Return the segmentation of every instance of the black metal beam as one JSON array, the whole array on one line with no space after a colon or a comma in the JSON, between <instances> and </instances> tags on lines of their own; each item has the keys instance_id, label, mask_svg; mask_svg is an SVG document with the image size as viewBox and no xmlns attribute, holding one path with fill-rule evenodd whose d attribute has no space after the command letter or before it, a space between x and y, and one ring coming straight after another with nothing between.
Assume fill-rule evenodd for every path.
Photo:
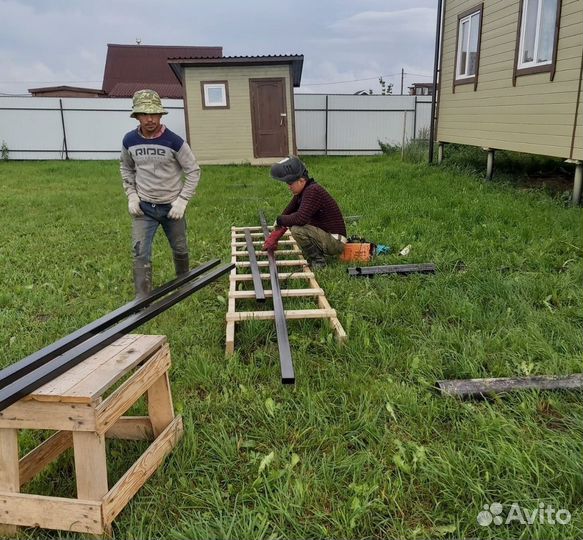
<instances>
[{"instance_id":1,"label":"black metal beam","mask_svg":"<svg viewBox=\"0 0 583 540\"><path fill-rule=\"evenodd\" d=\"M263 303L266 299L259 268L257 264L257 260L254 246L249 228L244 230L251 271L252 275L256 301Z\"/></svg>"},{"instance_id":2,"label":"black metal beam","mask_svg":"<svg viewBox=\"0 0 583 540\"><path fill-rule=\"evenodd\" d=\"M111 312L53 343L0 371L0 389L5 387L24 375L31 372L39 367L44 363L53 359L93 336L99 333L130 315L139 311L150 304L219 264L221 259L214 259L163 285L155 290L145 298L132 301Z\"/></svg>"},{"instance_id":3,"label":"black metal beam","mask_svg":"<svg viewBox=\"0 0 583 540\"><path fill-rule=\"evenodd\" d=\"M353 277L370 277L375 275L390 274L400 274L423 273L435 273L435 265L432 263L423 263L420 264L388 265L384 266L352 267L347 269L348 274Z\"/></svg>"},{"instance_id":4,"label":"black metal beam","mask_svg":"<svg viewBox=\"0 0 583 540\"><path fill-rule=\"evenodd\" d=\"M0 411L7 407L81 362L134 329L138 327L228 272L232 270L235 264L231 263L215 269L191 283L184 285L168 296L159 300L140 312L130 316L115 326L110 327L100 334L94 336L66 352L60 356L51 360L13 382L0 390Z\"/></svg>"},{"instance_id":5,"label":"black metal beam","mask_svg":"<svg viewBox=\"0 0 583 540\"><path fill-rule=\"evenodd\" d=\"M281 378L283 384L295 384L295 377L289 342L288 332L283 305L275 257L273 251L268 251L268 256L273 303L278 344L280 360ZM259 215L264 237L268 237L269 231L263 211L259 211Z\"/></svg>"}]
</instances>

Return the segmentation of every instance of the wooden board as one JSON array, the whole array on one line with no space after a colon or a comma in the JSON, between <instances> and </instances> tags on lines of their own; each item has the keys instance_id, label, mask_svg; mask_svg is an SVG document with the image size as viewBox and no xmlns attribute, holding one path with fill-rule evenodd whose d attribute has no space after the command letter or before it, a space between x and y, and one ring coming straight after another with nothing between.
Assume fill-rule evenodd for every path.
<instances>
[{"instance_id":1,"label":"wooden board","mask_svg":"<svg viewBox=\"0 0 583 540\"><path fill-rule=\"evenodd\" d=\"M448 395L462 397L467 397L485 395L496 393L504 393L512 391L531 389L546 390L579 390L583 389L583 374L574 374L566 376L540 376L505 378L462 379L458 380L442 380L437 382L437 386L442 393Z\"/></svg>"},{"instance_id":2,"label":"wooden board","mask_svg":"<svg viewBox=\"0 0 583 540\"><path fill-rule=\"evenodd\" d=\"M56 401L74 403L91 403L95 401L110 387L117 381L147 358L164 344L166 340L165 336L145 335L129 335L124 336L105 348L36 390L28 396L25 400L48 401Z\"/></svg>"}]
</instances>

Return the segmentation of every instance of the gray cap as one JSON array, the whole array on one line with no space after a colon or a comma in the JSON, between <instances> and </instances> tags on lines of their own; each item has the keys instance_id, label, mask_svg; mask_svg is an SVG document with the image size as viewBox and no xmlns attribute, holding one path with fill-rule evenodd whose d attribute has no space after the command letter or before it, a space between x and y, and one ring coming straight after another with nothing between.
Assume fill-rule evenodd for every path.
<instances>
[{"instance_id":1,"label":"gray cap","mask_svg":"<svg viewBox=\"0 0 583 540\"><path fill-rule=\"evenodd\" d=\"M271 177L277 180L290 184L301 178L308 178L308 171L305 165L298 157L291 155L281 161L271 166Z\"/></svg>"}]
</instances>

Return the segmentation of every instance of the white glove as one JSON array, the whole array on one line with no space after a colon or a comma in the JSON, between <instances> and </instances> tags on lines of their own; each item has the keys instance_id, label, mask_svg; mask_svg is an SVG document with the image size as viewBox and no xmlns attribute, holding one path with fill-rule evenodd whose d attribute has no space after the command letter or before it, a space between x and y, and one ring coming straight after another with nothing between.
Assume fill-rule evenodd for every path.
<instances>
[{"instance_id":1,"label":"white glove","mask_svg":"<svg viewBox=\"0 0 583 540\"><path fill-rule=\"evenodd\" d=\"M168 219L178 220L183 218L188 202L188 201L180 197L179 197L172 203L171 208L168 213Z\"/></svg>"},{"instance_id":2,"label":"white glove","mask_svg":"<svg viewBox=\"0 0 583 540\"><path fill-rule=\"evenodd\" d=\"M140 200L138 194L133 193L128 196L128 210L130 214L135 217L143 216L144 214L140 207Z\"/></svg>"}]
</instances>

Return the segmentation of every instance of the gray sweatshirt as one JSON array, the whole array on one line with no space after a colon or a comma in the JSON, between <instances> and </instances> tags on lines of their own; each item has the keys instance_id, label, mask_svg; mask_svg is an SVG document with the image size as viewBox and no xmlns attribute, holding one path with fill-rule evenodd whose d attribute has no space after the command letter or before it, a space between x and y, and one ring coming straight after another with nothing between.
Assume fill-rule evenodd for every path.
<instances>
[{"instance_id":1,"label":"gray sweatshirt","mask_svg":"<svg viewBox=\"0 0 583 540\"><path fill-rule=\"evenodd\" d=\"M200 168L192 151L186 142L179 136L167 128L160 136L152 139L144 138L140 133L138 128L124 135L120 161L120 170L123 181L123 186L127 196L136 193L142 201L158 204L171 203L179 197L188 201L194 194L200 178ZM182 181L183 173L186 179Z\"/></svg>"}]
</instances>

